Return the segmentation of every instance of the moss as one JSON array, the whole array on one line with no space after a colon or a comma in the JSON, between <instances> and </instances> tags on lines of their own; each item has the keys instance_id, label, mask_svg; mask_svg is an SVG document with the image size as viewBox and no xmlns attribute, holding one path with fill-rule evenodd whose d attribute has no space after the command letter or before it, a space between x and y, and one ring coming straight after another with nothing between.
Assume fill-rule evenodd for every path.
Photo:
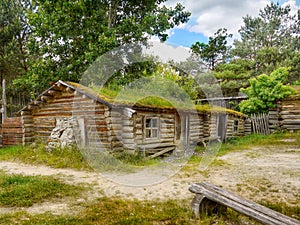
<instances>
[{"instance_id":1,"label":"moss","mask_svg":"<svg viewBox=\"0 0 300 225\"><path fill-rule=\"evenodd\" d=\"M240 117L246 117L246 115L242 113L232 110L225 108L215 106L211 107L208 104L204 105L194 105L184 102L173 101L171 102L159 97L155 96L150 96L145 98L139 99L140 96L136 93L128 93L118 97L119 91L109 89L105 87L101 88L101 94L97 93L97 88L95 87L90 88L77 83L71 82L65 82L68 84L94 97L94 98L98 98L103 100L110 104L130 105L134 105L140 107L153 107L163 109L169 109L171 110L175 108L185 111L191 111L195 110L199 113L207 114L210 113L225 113L234 115Z\"/></svg>"}]
</instances>

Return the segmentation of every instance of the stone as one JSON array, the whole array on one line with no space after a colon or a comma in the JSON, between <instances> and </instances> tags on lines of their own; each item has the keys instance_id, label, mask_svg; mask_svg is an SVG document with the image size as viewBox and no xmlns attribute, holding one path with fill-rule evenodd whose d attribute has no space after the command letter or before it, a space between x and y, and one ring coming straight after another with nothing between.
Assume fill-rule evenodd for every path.
<instances>
[{"instance_id":1,"label":"stone","mask_svg":"<svg viewBox=\"0 0 300 225\"><path fill-rule=\"evenodd\" d=\"M77 124L76 120L72 117L68 118L58 119L56 121L56 127L53 129L47 142L47 148L46 146L47 151L51 151L55 148L62 147L60 148L72 147L75 143L75 139L74 134L73 127L77 125Z\"/></svg>"}]
</instances>

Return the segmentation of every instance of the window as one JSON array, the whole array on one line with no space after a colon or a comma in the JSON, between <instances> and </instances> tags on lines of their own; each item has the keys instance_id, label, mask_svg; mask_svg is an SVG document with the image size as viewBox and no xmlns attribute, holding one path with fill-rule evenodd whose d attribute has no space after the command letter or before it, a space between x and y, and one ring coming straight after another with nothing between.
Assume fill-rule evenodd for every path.
<instances>
[{"instance_id":1,"label":"window","mask_svg":"<svg viewBox=\"0 0 300 225\"><path fill-rule=\"evenodd\" d=\"M238 132L238 128L239 122L238 120L234 120L233 132L236 133Z\"/></svg>"},{"instance_id":2,"label":"window","mask_svg":"<svg viewBox=\"0 0 300 225\"><path fill-rule=\"evenodd\" d=\"M146 118L145 121L145 136L147 139L154 138L158 138L159 132L158 127L159 129L159 118Z\"/></svg>"}]
</instances>

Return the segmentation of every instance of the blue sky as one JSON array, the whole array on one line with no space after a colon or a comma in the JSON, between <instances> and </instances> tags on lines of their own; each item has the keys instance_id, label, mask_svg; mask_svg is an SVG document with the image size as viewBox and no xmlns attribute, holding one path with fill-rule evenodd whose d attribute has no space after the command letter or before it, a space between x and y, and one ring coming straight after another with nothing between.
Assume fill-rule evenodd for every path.
<instances>
[{"instance_id":1,"label":"blue sky","mask_svg":"<svg viewBox=\"0 0 300 225\"><path fill-rule=\"evenodd\" d=\"M175 28L169 31L169 38L167 43L177 46L189 47L197 41L204 42L208 42L208 37L213 35L219 28L224 28L228 29L228 32L233 34L234 38L238 38L238 30L243 24L242 17L247 15L256 16L258 15L260 9L262 9L272 1L284 5L289 4L294 12L300 7L300 0L209 0L211 1L203 0L171 0L167 1L167 6L173 6L177 3L183 4L192 14L188 23Z\"/></svg>"}]
</instances>

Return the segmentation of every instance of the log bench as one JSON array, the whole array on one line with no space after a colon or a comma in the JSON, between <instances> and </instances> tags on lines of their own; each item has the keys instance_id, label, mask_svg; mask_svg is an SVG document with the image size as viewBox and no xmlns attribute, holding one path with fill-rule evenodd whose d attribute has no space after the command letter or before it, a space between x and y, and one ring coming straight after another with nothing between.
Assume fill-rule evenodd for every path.
<instances>
[{"instance_id":1,"label":"log bench","mask_svg":"<svg viewBox=\"0 0 300 225\"><path fill-rule=\"evenodd\" d=\"M207 214L220 212L228 207L257 221L263 224L274 225L300 225L300 221L294 219L270 209L251 201L247 200L235 195L232 193L214 185L206 182L201 183L193 184L189 187L189 191L196 194L192 202L191 206L194 213L197 218L203 213Z\"/></svg>"}]
</instances>

